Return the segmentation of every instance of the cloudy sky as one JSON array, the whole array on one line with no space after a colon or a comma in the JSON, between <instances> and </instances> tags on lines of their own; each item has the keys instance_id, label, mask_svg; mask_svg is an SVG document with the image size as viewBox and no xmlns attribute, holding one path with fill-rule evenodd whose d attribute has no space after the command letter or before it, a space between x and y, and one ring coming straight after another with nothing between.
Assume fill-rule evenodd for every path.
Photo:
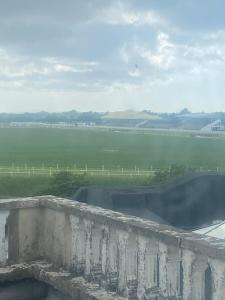
<instances>
[{"instance_id":1,"label":"cloudy sky","mask_svg":"<svg viewBox=\"0 0 225 300\"><path fill-rule=\"evenodd\" d=\"M131 109L137 110L148 109L155 111L178 111L186 106L193 111L225 111L225 5L224 0L84 0L0 0L0 111L63 111L72 109L84 111L91 110L101 111Z\"/></svg>"}]
</instances>

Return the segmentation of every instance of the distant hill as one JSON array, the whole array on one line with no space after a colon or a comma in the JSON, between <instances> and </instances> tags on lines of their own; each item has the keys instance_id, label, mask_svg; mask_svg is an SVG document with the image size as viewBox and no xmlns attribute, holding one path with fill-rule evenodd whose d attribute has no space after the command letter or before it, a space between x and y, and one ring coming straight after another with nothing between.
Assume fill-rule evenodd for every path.
<instances>
[{"instance_id":1,"label":"distant hill","mask_svg":"<svg viewBox=\"0 0 225 300\"><path fill-rule=\"evenodd\" d=\"M102 119L106 120L109 119L128 120L158 120L162 118L159 115L150 113L143 112L130 110L127 110L125 111L110 112L102 117Z\"/></svg>"},{"instance_id":2,"label":"distant hill","mask_svg":"<svg viewBox=\"0 0 225 300\"><path fill-rule=\"evenodd\" d=\"M102 121L101 120L102 113L89 111L90 112L80 112L73 110L72 111L62 112L46 112L28 113L30 112L22 113L0 113L0 123L22 122L30 122L53 123L57 123L61 122L70 123L79 123L77 122L92 123L98 124Z\"/></svg>"},{"instance_id":3,"label":"distant hill","mask_svg":"<svg viewBox=\"0 0 225 300\"><path fill-rule=\"evenodd\" d=\"M147 128L168 129L199 130L206 128L211 128L214 123L220 120L220 126L218 126L209 130L225 131L225 113L221 112L205 113L204 112L198 113L192 113L186 109L184 109L178 113L155 113L151 111L143 110L145 111L136 111L130 110L110 112L105 113L92 111L84 112L79 112L74 110L65 112L46 112L28 113L30 112L22 113L0 113L0 126L10 126L14 123L35 123L54 124L65 123L66 125L79 126L96 126L94 125L113 127Z\"/></svg>"}]
</instances>

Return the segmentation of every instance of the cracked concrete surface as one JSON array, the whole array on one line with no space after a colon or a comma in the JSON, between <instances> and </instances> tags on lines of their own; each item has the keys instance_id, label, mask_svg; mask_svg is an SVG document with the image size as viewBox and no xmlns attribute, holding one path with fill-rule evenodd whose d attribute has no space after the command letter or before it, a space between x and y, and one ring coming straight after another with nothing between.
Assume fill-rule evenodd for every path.
<instances>
[{"instance_id":1,"label":"cracked concrete surface","mask_svg":"<svg viewBox=\"0 0 225 300\"><path fill-rule=\"evenodd\" d=\"M89 206L81 203L49 196L23 199L5 200L0 203L0 212L5 216L0 223L0 241L1 257L0 282L6 282L29 276L47 284L57 291L72 299L120 299L145 300L164 299L203 300L207 299L218 300L225 300L225 241L199 235L164 225L96 207ZM37 262L44 259L47 263ZM4 249L8 249L7 255L5 255ZM17 265L11 268L12 263Z\"/></svg>"}]
</instances>

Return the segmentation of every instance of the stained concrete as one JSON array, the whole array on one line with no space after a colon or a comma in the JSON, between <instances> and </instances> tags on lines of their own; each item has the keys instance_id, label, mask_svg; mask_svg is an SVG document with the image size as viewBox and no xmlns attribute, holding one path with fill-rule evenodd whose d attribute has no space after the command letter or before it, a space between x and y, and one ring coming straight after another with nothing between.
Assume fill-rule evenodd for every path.
<instances>
[{"instance_id":1,"label":"stained concrete","mask_svg":"<svg viewBox=\"0 0 225 300\"><path fill-rule=\"evenodd\" d=\"M48 196L29 199L8 200L0 203L0 210L8 211L9 215L6 221L8 226L8 258L3 260L4 267L0 268L0 282L12 281L29 277L41 281L61 293L66 297L79 300L88 299L123 299L142 300L146 299L225 300L225 241L199 235L177 229L173 227L134 217L73 201ZM12 261L18 265L13 268L7 266ZM0 250L7 239L0 241ZM10 236L14 235L15 244ZM44 259L47 263L37 262ZM15 254L13 249L14 245L16 249ZM0 225L5 228L5 224ZM1 227L0 232L4 232ZM207 288L210 284L211 288Z\"/></svg>"},{"instance_id":2,"label":"stained concrete","mask_svg":"<svg viewBox=\"0 0 225 300\"><path fill-rule=\"evenodd\" d=\"M9 211L7 210L1 210L0 213L0 250L0 265L4 265L8 257L8 235L7 220L9 215Z\"/></svg>"},{"instance_id":3,"label":"stained concrete","mask_svg":"<svg viewBox=\"0 0 225 300\"><path fill-rule=\"evenodd\" d=\"M52 264L48 263L44 261L36 261L38 262L33 262L21 264L0 268L0 281L2 286L5 284L6 289L10 282L12 285L18 282L23 283L21 282L29 281L31 277L37 282L41 282L47 289L47 293L44 299L65 300L125 300L124 298L103 289L100 289L98 285L88 282L82 277L73 276L74 274L62 269L58 269ZM14 300L13 298L10 300Z\"/></svg>"}]
</instances>

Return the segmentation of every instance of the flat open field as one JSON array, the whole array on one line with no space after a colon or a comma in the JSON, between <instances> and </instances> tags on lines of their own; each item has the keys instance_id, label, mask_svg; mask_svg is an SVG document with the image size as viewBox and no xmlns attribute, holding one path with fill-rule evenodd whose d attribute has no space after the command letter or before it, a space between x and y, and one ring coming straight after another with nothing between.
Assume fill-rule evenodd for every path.
<instances>
[{"instance_id":1,"label":"flat open field","mask_svg":"<svg viewBox=\"0 0 225 300\"><path fill-rule=\"evenodd\" d=\"M104 164L104 169L132 169L136 168L145 169L167 167L172 164L177 164L206 169L215 169L218 167L225 170L225 137L195 137L188 133L170 134L161 132L149 131L124 131L120 130L88 128L68 129L24 128L0 128L0 166L19 166L38 167L42 166L55 167L57 164L59 168L71 167L84 168L97 168L101 169Z\"/></svg>"}]
</instances>

